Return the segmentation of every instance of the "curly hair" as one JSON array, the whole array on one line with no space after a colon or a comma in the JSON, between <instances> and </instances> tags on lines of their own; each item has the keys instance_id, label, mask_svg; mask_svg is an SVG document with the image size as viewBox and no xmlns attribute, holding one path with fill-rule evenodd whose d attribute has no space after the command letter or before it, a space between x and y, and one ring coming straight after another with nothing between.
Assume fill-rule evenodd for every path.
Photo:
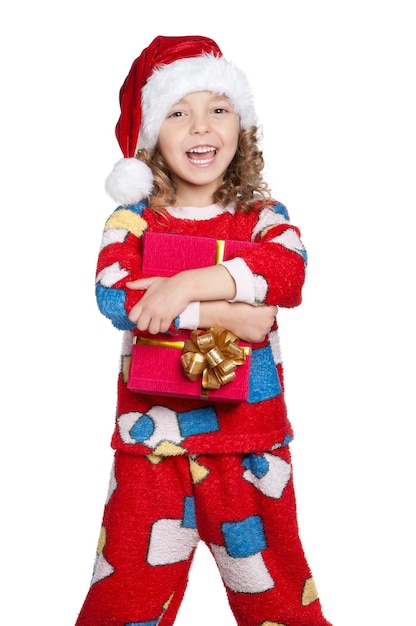
<instances>
[{"instance_id":1,"label":"curly hair","mask_svg":"<svg viewBox=\"0 0 416 626\"><path fill-rule=\"evenodd\" d=\"M264 161L262 152L259 146L259 128L255 126L240 131L237 149L235 154L224 175L222 182L214 194L213 201L224 207L235 201L237 212L247 213L253 210L258 210L271 203L271 196L269 187L262 178L262 171L264 167ZM174 205L176 197L176 190L173 177L157 145L152 152L142 149L136 153L136 158L146 163L152 171L154 183L152 195L149 200L149 206L158 213L162 212L165 207Z\"/></svg>"}]
</instances>

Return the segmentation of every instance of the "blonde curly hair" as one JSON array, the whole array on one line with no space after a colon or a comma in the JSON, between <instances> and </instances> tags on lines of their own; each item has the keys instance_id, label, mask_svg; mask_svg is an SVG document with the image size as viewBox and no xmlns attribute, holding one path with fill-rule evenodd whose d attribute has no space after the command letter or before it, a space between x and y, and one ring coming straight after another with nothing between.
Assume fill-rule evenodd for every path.
<instances>
[{"instance_id":1,"label":"blonde curly hair","mask_svg":"<svg viewBox=\"0 0 416 626\"><path fill-rule=\"evenodd\" d=\"M247 213L253 210L259 210L265 206L271 204L271 196L269 187L262 178L262 171L264 167L264 161L262 152L259 146L259 128L255 126L240 131L237 149L234 157L224 175L223 181L217 189L212 200L223 207L235 202L237 212ZM149 201L149 207L160 214L165 207L174 205L176 197L176 191L174 181L158 146L151 152L141 148L136 154L136 158L142 161L152 170L154 185L153 191Z\"/></svg>"}]
</instances>

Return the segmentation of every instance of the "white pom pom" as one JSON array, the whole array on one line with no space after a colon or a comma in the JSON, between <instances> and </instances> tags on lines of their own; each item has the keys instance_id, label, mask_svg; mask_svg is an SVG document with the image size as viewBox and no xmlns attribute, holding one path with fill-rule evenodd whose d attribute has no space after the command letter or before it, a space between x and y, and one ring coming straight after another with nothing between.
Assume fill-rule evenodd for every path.
<instances>
[{"instance_id":1,"label":"white pom pom","mask_svg":"<svg viewBox=\"0 0 416 626\"><path fill-rule=\"evenodd\" d=\"M105 182L105 187L106 191L114 201L121 205L133 205L146 198L151 194L153 187L153 178L151 170L145 163L135 158L125 158L119 160L114 166L112 171L107 178Z\"/></svg>"}]
</instances>

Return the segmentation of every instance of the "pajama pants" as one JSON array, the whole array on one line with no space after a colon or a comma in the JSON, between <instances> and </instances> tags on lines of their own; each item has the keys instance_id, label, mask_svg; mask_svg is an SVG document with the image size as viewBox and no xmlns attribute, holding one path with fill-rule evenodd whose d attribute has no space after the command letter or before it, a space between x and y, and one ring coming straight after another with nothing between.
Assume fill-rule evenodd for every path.
<instances>
[{"instance_id":1,"label":"pajama pants","mask_svg":"<svg viewBox=\"0 0 416 626\"><path fill-rule=\"evenodd\" d=\"M261 454L240 454L158 457L154 455L136 456L116 451L91 586L75 626L169 626L173 624L187 585L189 570L197 544L201 539L207 544L218 566L233 614L239 626L330 626L322 614L314 582L299 539L289 446Z\"/></svg>"}]
</instances>

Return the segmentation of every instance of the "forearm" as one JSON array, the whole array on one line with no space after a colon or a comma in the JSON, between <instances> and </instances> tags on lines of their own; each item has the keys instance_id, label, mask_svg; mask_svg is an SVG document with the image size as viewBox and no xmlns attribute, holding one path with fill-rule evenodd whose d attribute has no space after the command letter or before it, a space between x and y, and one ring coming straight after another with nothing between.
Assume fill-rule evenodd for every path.
<instances>
[{"instance_id":1,"label":"forearm","mask_svg":"<svg viewBox=\"0 0 416 626\"><path fill-rule=\"evenodd\" d=\"M235 334L241 339L252 342L261 342L275 324L275 318L277 311L276 306L254 306L244 303L233 303L224 300L220 301L201 302L200 307L200 328L208 328L215 324L226 328Z\"/></svg>"},{"instance_id":2,"label":"forearm","mask_svg":"<svg viewBox=\"0 0 416 626\"><path fill-rule=\"evenodd\" d=\"M125 330L136 327L127 317L130 310L142 295L139 291L132 292L125 287L126 281L136 279L140 276L139 269L141 265L141 251L140 238L147 226L141 215L141 209L138 205L133 209L120 207L115 210L108 219L105 224L99 256L97 261L96 282L96 298L99 309L118 329Z\"/></svg>"},{"instance_id":3,"label":"forearm","mask_svg":"<svg viewBox=\"0 0 416 626\"><path fill-rule=\"evenodd\" d=\"M230 303L225 300L214 300L216 301L202 302L200 303L199 314L199 328L208 328L215 324L228 328L231 320L231 312L232 308Z\"/></svg>"},{"instance_id":4,"label":"forearm","mask_svg":"<svg viewBox=\"0 0 416 626\"><path fill-rule=\"evenodd\" d=\"M236 286L234 280L228 270L223 265L214 265L208 267L180 272L175 277L180 283L182 288L186 291L189 302L194 301L199 301L203 302L221 300L232 300L236 294Z\"/></svg>"},{"instance_id":5,"label":"forearm","mask_svg":"<svg viewBox=\"0 0 416 626\"><path fill-rule=\"evenodd\" d=\"M218 265L203 268L183 271L171 277L151 277L126 283L126 287L134 291L138 289L145 292L141 298L132 308L129 313L129 319L142 331L147 330L151 333L166 332L174 320L188 307L191 302L230 299L234 297L236 290L234 281L227 269Z\"/></svg>"}]
</instances>

